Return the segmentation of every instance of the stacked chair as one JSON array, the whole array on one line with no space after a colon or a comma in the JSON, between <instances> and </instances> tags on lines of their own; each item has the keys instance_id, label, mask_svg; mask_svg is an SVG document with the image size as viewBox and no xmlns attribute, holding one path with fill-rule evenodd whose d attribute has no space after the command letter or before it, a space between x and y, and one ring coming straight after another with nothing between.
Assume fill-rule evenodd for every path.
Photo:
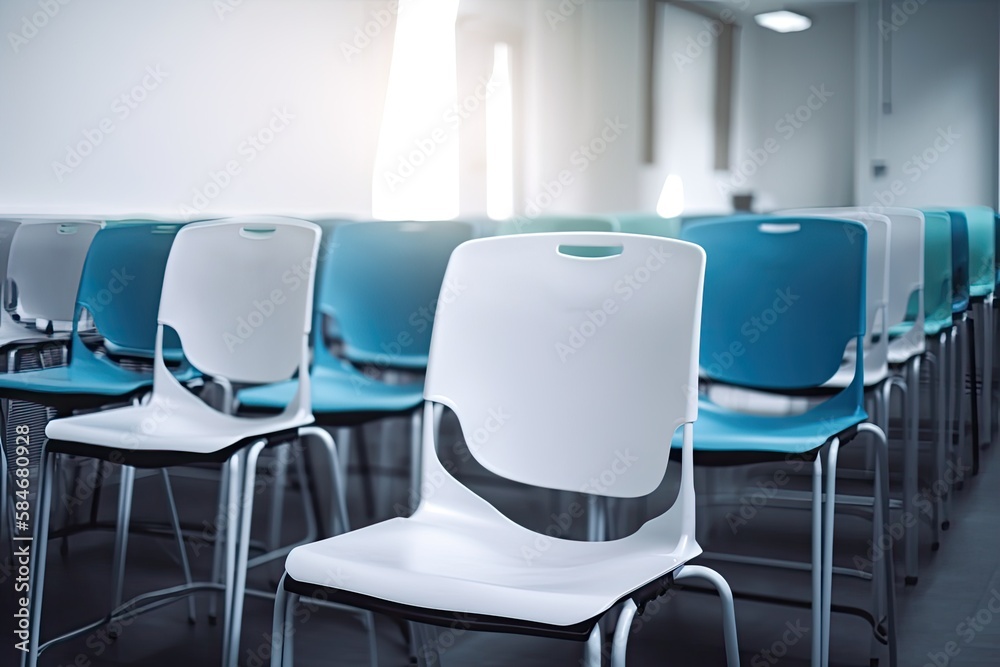
<instances>
[{"instance_id":1,"label":"stacked chair","mask_svg":"<svg viewBox=\"0 0 1000 667\"><path fill-rule=\"evenodd\" d=\"M163 274L156 326L151 390L130 405L62 417L48 423L39 484L35 539L36 558L31 585L32 628L28 664L35 665L43 647L39 642L51 497L58 459L70 455L114 463L124 467L157 470L170 466L204 462L225 463L227 507L234 510L225 523L225 540L216 546L225 549L224 582L187 583L162 591L143 594L116 606L106 617L52 641L60 641L129 614L142 613L199 590L222 590L225 600L224 635L230 637L232 624L239 624L239 609L234 609L245 584L256 460L264 446L314 434L323 441L330 436L313 428L307 379L283 412L273 417L250 419L232 415L208 406L169 369L166 350L174 330L185 358L201 374L233 384L276 382L297 373L306 378L314 270L321 231L315 224L299 220L263 217L188 224L175 233ZM131 494L122 491L119 534L127 534ZM120 589L121 564L115 563L116 589ZM335 498L340 495L336 476L331 481ZM233 649L224 643L224 664ZM116 559L123 557L124 549L117 549Z\"/></svg>"},{"instance_id":2,"label":"stacked chair","mask_svg":"<svg viewBox=\"0 0 1000 667\"><path fill-rule=\"evenodd\" d=\"M906 523L904 537L890 533L891 512L917 517L922 472L949 481L949 470L977 472L982 449L995 441L998 373L996 291L1000 284L1000 215L985 207L909 209L804 208L765 215L710 215L668 219L642 212L465 222L361 222L254 216L179 224L153 221L0 220L0 397L5 422L0 535L15 534L8 463L18 445L11 427L32 414L48 426L31 433L30 457L37 467L28 666L50 645L184 599L195 622L194 593L211 595L210 619L221 606L222 667L239 666L244 606L250 596L274 600L271 664L293 665L296 604L317 604L356 614L366 632L370 664L377 665L375 613L397 621L414 642L436 643L438 629L460 621L465 629L578 641L585 665L623 667L633 621L670 590L699 590L690 580L704 579L724 610L716 663L740 664L734 597L811 609L809 654L813 667L829 667L834 614L851 613L870 622L869 660L897 665L894 540L903 539L904 584L917 585L921 522ZM808 508L807 559L763 557L735 535L725 552L703 552L696 534L695 471L759 469L791 469L792 484L775 492L776 506ZM467 444L496 408L511 416L469 455L500 482L588 496L586 541L546 537L548 548L526 560L522 549L540 534L515 522L454 476L439 452L443 410L450 409ZM48 543L93 528L115 531L106 614L58 637L41 638ZM162 479L171 523L155 533L176 542L184 582L125 599L129 536L142 529L132 518L133 493L139 472ZM212 575L195 582L168 471L175 466L219 469ZM294 544L281 544L288 457L274 459L268 539L250 540L261 456L294 447L308 535ZM355 457L368 519L384 519L394 496L387 472L395 472L387 429L395 418L409 422L408 497L388 518L352 531L345 487ZM115 521L97 522L100 484L93 490L90 523L76 523L75 509L57 520L52 495L91 464L99 481L120 469ZM736 590L702 561L773 567L809 573L808 600ZM622 538L608 527L610 502L619 510L662 489L670 460L679 463L679 490L670 507ZM870 543L883 549L868 565L834 566L838 514L859 513L871 522ZM646 278L574 355L561 357L556 342L619 294L613 286L641 268ZM932 486L931 548L937 550L954 517L953 498L968 476ZM870 582L870 606L848 609L832 585L839 576ZM278 589L253 590L248 570L284 558ZM588 483L626 449L639 460L598 490ZM839 451L852 442L862 443L864 470L845 471ZM379 466L371 465L364 427L382 427ZM900 470L890 470L889 425L900 437ZM310 462L306 438L327 456L319 468ZM899 500L891 499L892 479L901 479Z\"/></svg>"}]
</instances>

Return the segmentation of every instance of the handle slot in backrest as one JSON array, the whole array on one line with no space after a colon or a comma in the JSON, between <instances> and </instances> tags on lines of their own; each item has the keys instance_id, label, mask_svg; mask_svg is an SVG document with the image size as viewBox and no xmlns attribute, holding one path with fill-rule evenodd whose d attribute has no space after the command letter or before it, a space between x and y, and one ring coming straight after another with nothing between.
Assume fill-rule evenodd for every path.
<instances>
[{"instance_id":1,"label":"handle slot in backrest","mask_svg":"<svg viewBox=\"0 0 1000 667\"><path fill-rule=\"evenodd\" d=\"M622 255L624 251L624 247L620 245L613 246L601 245L558 245L557 252L562 256L580 259L600 259L614 257Z\"/></svg>"},{"instance_id":2,"label":"handle slot in backrest","mask_svg":"<svg viewBox=\"0 0 1000 667\"><path fill-rule=\"evenodd\" d=\"M258 227L242 226L239 232L242 237L254 240L263 240L272 237L276 232L276 227Z\"/></svg>"},{"instance_id":3,"label":"handle slot in backrest","mask_svg":"<svg viewBox=\"0 0 1000 667\"><path fill-rule=\"evenodd\" d=\"M76 234L78 230L78 226L74 224L60 224L57 229L57 234L69 235Z\"/></svg>"},{"instance_id":4,"label":"handle slot in backrest","mask_svg":"<svg viewBox=\"0 0 1000 667\"><path fill-rule=\"evenodd\" d=\"M797 232L801 230L801 225L798 223L775 223L762 223L758 225L758 232L770 234L785 234Z\"/></svg>"}]
</instances>

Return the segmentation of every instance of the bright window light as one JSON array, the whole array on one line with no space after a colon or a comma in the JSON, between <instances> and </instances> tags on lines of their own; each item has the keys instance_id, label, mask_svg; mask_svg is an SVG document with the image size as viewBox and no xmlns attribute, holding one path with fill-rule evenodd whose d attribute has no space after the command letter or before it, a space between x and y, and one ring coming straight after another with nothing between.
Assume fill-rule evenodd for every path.
<instances>
[{"instance_id":1,"label":"bright window light","mask_svg":"<svg viewBox=\"0 0 1000 667\"><path fill-rule=\"evenodd\" d=\"M376 153L372 187L372 217L387 220L427 220L455 218L459 213L459 160L458 127L448 121L457 103L455 26L459 0L400 0L385 104Z\"/></svg>"},{"instance_id":2,"label":"bright window light","mask_svg":"<svg viewBox=\"0 0 1000 667\"><path fill-rule=\"evenodd\" d=\"M488 217L495 220L509 219L513 214L513 116L510 77L509 50L507 43L497 43L494 47L494 59L492 75L488 87L492 91L486 99L487 151L486 171L487 181L486 193Z\"/></svg>"},{"instance_id":3,"label":"bright window light","mask_svg":"<svg viewBox=\"0 0 1000 667\"><path fill-rule=\"evenodd\" d=\"M808 17L792 12L783 10L758 14L754 17L757 24L765 28L782 33L796 32L803 31L811 27L812 23Z\"/></svg>"},{"instance_id":4,"label":"bright window light","mask_svg":"<svg viewBox=\"0 0 1000 667\"><path fill-rule=\"evenodd\" d=\"M669 174L665 181L656 207L656 211L658 215L664 218L674 218L679 216L683 213L684 207L684 192L682 179L677 174Z\"/></svg>"}]
</instances>

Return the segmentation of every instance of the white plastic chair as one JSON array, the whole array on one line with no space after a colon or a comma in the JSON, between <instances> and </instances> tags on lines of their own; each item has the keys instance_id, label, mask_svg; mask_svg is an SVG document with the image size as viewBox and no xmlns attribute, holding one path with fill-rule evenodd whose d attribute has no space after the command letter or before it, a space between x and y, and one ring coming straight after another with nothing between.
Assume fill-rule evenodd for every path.
<instances>
[{"instance_id":1,"label":"white plastic chair","mask_svg":"<svg viewBox=\"0 0 1000 667\"><path fill-rule=\"evenodd\" d=\"M321 229L307 221L263 216L188 224L176 235L165 270L159 310L152 394L141 404L53 420L46 429L48 441L39 494L39 509L35 527L36 565L33 571L30 664L37 664L47 529L55 455L59 452L107 460L124 465L119 503L130 503L134 467L155 468L197 462L223 462L228 474L228 516L225 521L225 563L224 663L235 662L240 622L245 585L256 459L265 445L310 435L320 438L330 452L334 495L342 501L332 440L325 431L308 427L313 421L309 403L308 350L314 273ZM299 390L282 413L267 418L246 418L214 410L181 385L165 366L162 344L166 325L176 330L187 359L203 373L233 383L271 383L300 374ZM113 609L111 619L152 609L166 597L219 588L215 582L182 586L139 596ZM128 536L129 511L126 505L115 539L121 544ZM121 599L123 563L114 563L116 599Z\"/></svg>"},{"instance_id":2,"label":"white plastic chair","mask_svg":"<svg viewBox=\"0 0 1000 667\"><path fill-rule=\"evenodd\" d=\"M0 225L0 351L6 354L6 370L16 369L18 353L37 346L51 343L61 358L61 363L65 362L65 350L59 350L59 340L69 342L65 332L52 333L56 326L72 321L77 291L87 251L94 236L103 224L91 221L1 220ZM6 448L0 442L0 540L9 545L6 536L13 533L8 525L10 520L8 464ZM16 321L7 308L9 302L20 317ZM44 363L46 355L39 353L39 362ZM10 411L5 409L4 416L11 417Z\"/></svg>"},{"instance_id":3,"label":"white plastic chair","mask_svg":"<svg viewBox=\"0 0 1000 667\"><path fill-rule=\"evenodd\" d=\"M12 234L4 290L4 306L11 304L11 313L6 307L0 308L0 350L16 344L32 344L44 341L53 333L68 331L74 318L77 290L89 246L95 235L103 227L103 223L91 221L51 221L31 220L22 222ZM14 364L14 353L8 354L8 368Z\"/></svg>"},{"instance_id":4,"label":"white plastic chair","mask_svg":"<svg viewBox=\"0 0 1000 667\"><path fill-rule=\"evenodd\" d=\"M587 641L588 665L600 666L601 636L598 622L615 604L624 603L615 634L612 665L622 667L632 616L679 580L697 576L710 580L722 596L728 665L739 665L733 595L723 578L708 568L686 564L702 551L695 538L692 423L697 417L697 367L705 254L700 248L686 242L634 235L581 232L498 237L467 242L453 251L444 282L466 287L459 297L442 301L436 316L424 393L422 482L425 492L415 513L292 550L276 601L271 665L291 664L291 609L298 597L317 597L427 624L448 626L460 617L463 627ZM648 495L661 484L669 458L671 434L683 426L683 454L680 491L673 506L628 537L606 542L586 542L547 537L511 521L448 473L435 451L434 407L448 405L456 414L473 456L489 471L515 482L546 488L624 498ZM580 257L579 248L621 248L620 255ZM626 297L613 287L632 275L643 285ZM592 332L582 343L568 340L573 328ZM574 255L560 253L560 247L573 248Z\"/></svg>"}]
</instances>

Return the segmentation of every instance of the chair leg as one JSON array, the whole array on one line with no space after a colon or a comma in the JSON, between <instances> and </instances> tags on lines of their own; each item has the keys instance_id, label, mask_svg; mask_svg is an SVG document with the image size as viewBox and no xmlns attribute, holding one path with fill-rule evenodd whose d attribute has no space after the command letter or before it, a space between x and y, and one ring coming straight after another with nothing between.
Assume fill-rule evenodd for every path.
<instances>
[{"instance_id":1,"label":"chair leg","mask_svg":"<svg viewBox=\"0 0 1000 667\"><path fill-rule=\"evenodd\" d=\"M214 525L215 530L211 579L212 583L219 583L223 581L223 566L225 545L223 529L227 518L230 476L228 463L221 466L218 502ZM220 596L214 593L210 595L208 616L210 625L216 625L218 617L218 603ZM228 609L228 602L225 607Z\"/></svg>"},{"instance_id":2,"label":"chair leg","mask_svg":"<svg viewBox=\"0 0 1000 667\"><path fill-rule=\"evenodd\" d=\"M674 577L675 581L695 577L707 580L715 587L719 594L723 608L723 627L728 667L739 667L740 662L734 598L730 587L724 578L715 571L707 567L696 565L685 565L675 572Z\"/></svg>"},{"instance_id":3,"label":"chair leg","mask_svg":"<svg viewBox=\"0 0 1000 667\"><path fill-rule=\"evenodd\" d=\"M52 479L55 473L55 455L43 451L39 473L39 490L37 496L37 511L33 541L34 554L31 560L32 567L29 576L30 634L27 654L23 654L23 663L30 667L37 667L39 655L39 644L48 539L49 518L52 492Z\"/></svg>"},{"instance_id":4,"label":"chair leg","mask_svg":"<svg viewBox=\"0 0 1000 667\"><path fill-rule=\"evenodd\" d=\"M877 591L882 606L877 608L877 621L884 608L886 623L886 633L889 652L890 667L896 667L897 663L895 587L894 582L894 568L892 550L892 535L887 532L886 520L889 516L889 492L888 441L883 431L869 424L861 424L858 431L867 431L873 434L877 445L874 506L873 529L873 541L882 550L879 562L873 564L873 584L880 587ZM874 576L881 566L879 579Z\"/></svg>"},{"instance_id":5,"label":"chair leg","mask_svg":"<svg viewBox=\"0 0 1000 667\"><path fill-rule=\"evenodd\" d=\"M626 663L627 642L634 617L637 611L637 607L633 600L629 599L625 603L623 608L618 618L614 633L611 654L611 667L625 667Z\"/></svg>"},{"instance_id":6,"label":"chair leg","mask_svg":"<svg viewBox=\"0 0 1000 667\"><path fill-rule=\"evenodd\" d=\"M920 355L915 355L908 363L906 369L904 422L905 442L903 495L904 493L904 515L910 518L906 530L905 555L905 585L914 585L918 582L920 524L914 504L918 495L919 459L920 372L921 362Z\"/></svg>"},{"instance_id":7,"label":"chair leg","mask_svg":"<svg viewBox=\"0 0 1000 667\"><path fill-rule=\"evenodd\" d=\"M251 445L243 456L243 479L240 488L242 496L237 509L238 524L237 533L234 539L236 549L235 560L235 571L231 599L231 619L229 623L229 634L225 641L227 645L227 661L223 667L237 667L238 662L244 601L246 588L247 566L250 542L251 522L255 492L255 479L257 462L261 453L266 445L266 441L260 440Z\"/></svg>"},{"instance_id":8,"label":"chair leg","mask_svg":"<svg viewBox=\"0 0 1000 667\"><path fill-rule=\"evenodd\" d=\"M281 667L285 664L284 660L285 654L285 642L290 642L296 631L288 621L289 597L288 593L285 589L285 578L288 574L282 574L274 595L274 616L271 627L271 667Z\"/></svg>"},{"instance_id":9,"label":"chair leg","mask_svg":"<svg viewBox=\"0 0 1000 667\"><path fill-rule=\"evenodd\" d=\"M969 362L968 374L970 385L969 400L970 408L970 425L972 445L973 475L978 475L980 466L980 424L978 390L978 370L976 344L976 318L970 318L966 324L968 342Z\"/></svg>"},{"instance_id":10,"label":"chair leg","mask_svg":"<svg viewBox=\"0 0 1000 667\"><path fill-rule=\"evenodd\" d=\"M600 623L597 623L592 630L585 647L584 667L602 667L602 656L603 644L602 629Z\"/></svg>"},{"instance_id":11,"label":"chair leg","mask_svg":"<svg viewBox=\"0 0 1000 667\"><path fill-rule=\"evenodd\" d=\"M228 482L227 486L226 501L222 522L224 529L223 543L224 549L224 593L223 598L225 606L223 614L223 667L228 667L231 659L235 661L236 656L230 656L232 647L229 641L232 633L234 592L235 588L237 540L240 515L240 508L242 469L245 459L245 452L232 455L226 465Z\"/></svg>"},{"instance_id":12,"label":"chair leg","mask_svg":"<svg viewBox=\"0 0 1000 667\"><path fill-rule=\"evenodd\" d=\"M951 402L949 389L951 377L951 352L948 345L949 335L946 331L939 336L938 395L939 425L938 429L939 449L937 453L938 459L938 468L936 472L936 479L943 479L952 445L951 422ZM948 511L948 500L951 495L951 489L947 488L942 493L936 494L936 502L938 506L938 524L941 530L947 530L949 526Z\"/></svg>"},{"instance_id":13,"label":"chair leg","mask_svg":"<svg viewBox=\"0 0 1000 667\"><path fill-rule=\"evenodd\" d=\"M422 429L422 406L413 412L411 416L410 451L410 500L414 511L419 504L422 491L421 486Z\"/></svg>"},{"instance_id":14,"label":"chair leg","mask_svg":"<svg viewBox=\"0 0 1000 667\"><path fill-rule=\"evenodd\" d=\"M364 424L355 427L357 445L356 449L358 458L358 463L361 475L362 487L362 492L365 505L366 516L372 519L375 515L375 495L373 478L373 474L370 463L366 437L364 431Z\"/></svg>"},{"instance_id":15,"label":"chair leg","mask_svg":"<svg viewBox=\"0 0 1000 667\"><path fill-rule=\"evenodd\" d=\"M193 581L185 542L181 529L178 511L174 498L172 487L167 469L160 469L171 517L171 521L178 548L181 563L186 583L190 585ZM195 624L197 616L194 596L188 596L189 618L189 624Z\"/></svg>"},{"instance_id":16,"label":"chair leg","mask_svg":"<svg viewBox=\"0 0 1000 667\"><path fill-rule=\"evenodd\" d=\"M822 661L823 624L822 619L823 602L822 575L822 554L823 476L822 458L818 453L813 462L812 489L813 496L812 507L811 566L812 594L811 607L811 627L812 635L811 658L811 666L818 667Z\"/></svg>"},{"instance_id":17,"label":"chair leg","mask_svg":"<svg viewBox=\"0 0 1000 667\"><path fill-rule=\"evenodd\" d=\"M835 503L837 465L840 442L835 436L829 444L827 456L826 487L825 491L823 537L823 559L822 564L823 586L821 598L823 607L821 632L822 644L821 666L825 667L829 666L831 614L832 600L833 548L834 543Z\"/></svg>"},{"instance_id":18,"label":"chair leg","mask_svg":"<svg viewBox=\"0 0 1000 667\"><path fill-rule=\"evenodd\" d=\"M370 611L365 610L361 618L363 625L366 631L368 638L369 657L370 667L378 667L378 657L377 638L375 620L375 615Z\"/></svg>"},{"instance_id":19,"label":"chair leg","mask_svg":"<svg viewBox=\"0 0 1000 667\"><path fill-rule=\"evenodd\" d=\"M330 483L333 499L337 506L335 512L331 512L331 518L330 535L336 535L340 532L348 532L350 527L343 481L340 468L337 447L332 435L324 428L316 426L311 426L298 429L301 436L312 436L318 439L327 452L331 475ZM359 442L359 449L363 445Z\"/></svg>"},{"instance_id":20,"label":"chair leg","mask_svg":"<svg viewBox=\"0 0 1000 667\"><path fill-rule=\"evenodd\" d=\"M288 455L289 447L286 443L273 448L273 454L276 458L273 473L272 490L269 517L269 526L267 544L268 550L275 551L280 547L282 518L284 511L285 492L287 481Z\"/></svg>"},{"instance_id":21,"label":"chair leg","mask_svg":"<svg viewBox=\"0 0 1000 667\"><path fill-rule=\"evenodd\" d=\"M125 566L128 542L135 471L134 467L122 465L121 467L115 542L114 547L112 593L112 608L114 609L120 606L124 599L124 588Z\"/></svg>"}]
</instances>

